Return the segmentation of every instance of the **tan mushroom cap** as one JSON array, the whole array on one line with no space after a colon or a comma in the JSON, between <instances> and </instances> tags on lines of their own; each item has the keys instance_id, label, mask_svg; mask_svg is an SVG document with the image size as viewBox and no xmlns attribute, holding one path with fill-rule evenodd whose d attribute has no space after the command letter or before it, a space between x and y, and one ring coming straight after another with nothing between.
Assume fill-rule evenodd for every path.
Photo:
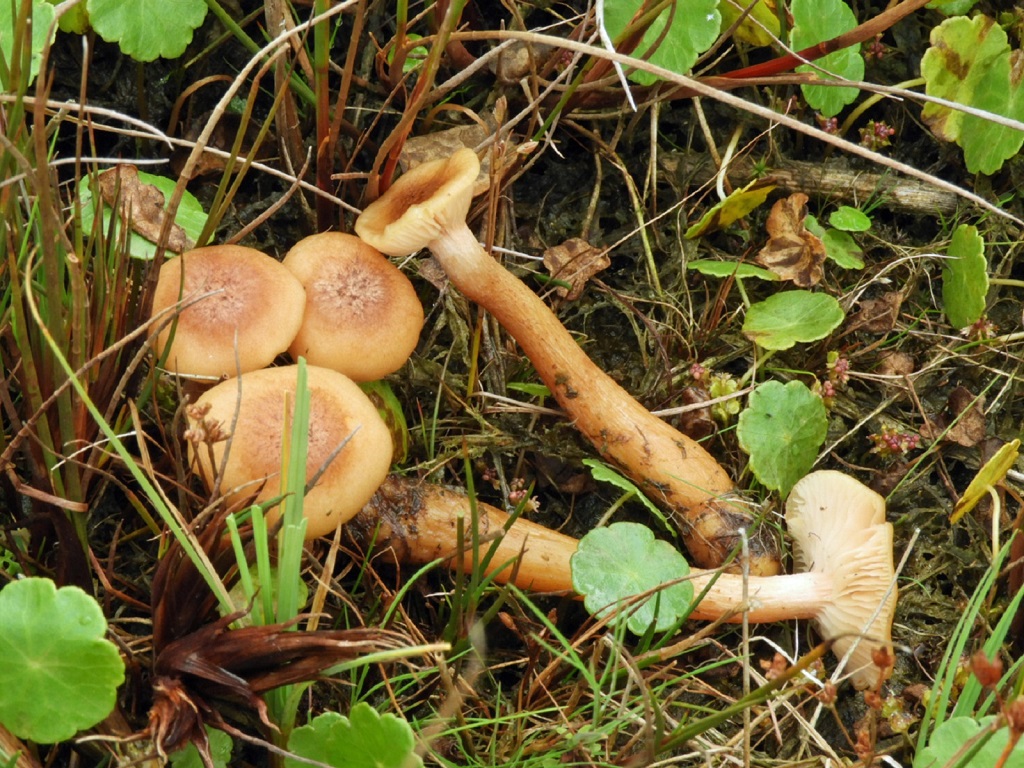
<instances>
[{"instance_id":1,"label":"tan mushroom cap","mask_svg":"<svg viewBox=\"0 0 1024 768\"><path fill-rule=\"evenodd\" d=\"M304 512L307 522L306 539L327 535L358 512L382 483L389 469L393 450L390 433L373 404L354 382L336 371L308 365L308 386L310 393L309 437L306 477L307 483L326 465L315 486L305 495ZM240 503L254 496L258 503L280 495L285 402L295 403L297 365L253 371L214 386L197 400L196 406L210 405L205 419L220 422L231 435L229 459L219 486L229 503ZM227 442L213 443L213 464L205 445L189 445L190 458L196 460L207 488L212 488L216 469L221 465Z\"/></svg>"},{"instance_id":2,"label":"tan mushroom cap","mask_svg":"<svg viewBox=\"0 0 1024 768\"><path fill-rule=\"evenodd\" d=\"M840 472L825 470L808 474L793 487L786 504L787 525L793 539L795 564L798 571L827 573L833 580L833 599L817 616L816 622L823 637L834 640L833 651L841 659L853 648L847 668L856 687L865 688L877 684L879 671L871 656L881 646L892 652L891 628L897 598L893 560L893 528L885 519L885 503L882 497L856 480Z\"/></svg>"},{"instance_id":3,"label":"tan mushroom cap","mask_svg":"<svg viewBox=\"0 0 1024 768\"><path fill-rule=\"evenodd\" d=\"M279 262L258 250L236 245L218 245L195 249L163 263L153 297L152 315L176 305L180 299L187 305L180 313L176 323L163 329L156 337L155 352L161 357L169 342L171 346L165 364L169 370L188 375L222 377L266 367L289 346L301 326L305 303L305 292L297 278ZM236 366L236 337L238 358Z\"/></svg>"},{"instance_id":4,"label":"tan mushroom cap","mask_svg":"<svg viewBox=\"0 0 1024 768\"><path fill-rule=\"evenodd\" d=\"M377 380L400 368L415 349L424 320L423 308L409 279L378 251L352 234L329 232L307 237L295 244L282 262L296 277L306 290L306 306L302 325L288 350L292 357L304 356L310 364L334 369L360 382Z\"/></svg>"},{"instance_id":5,"label":"tan mushroom cap","mask_svg":"<svg viewBox=\"0 0 1024 768\"><path fill-rule=\"evenodd\" d=\"M425 247L447 230L465 226L465 221L473 196L475 183L480 166L477 156L471 149L462 148L448 158L424 163L403 174L391 187L385 195L369 205L357 219L355 229L360 238L381 252L394 256L407 255Z\"/></svg>"}]
</instances>

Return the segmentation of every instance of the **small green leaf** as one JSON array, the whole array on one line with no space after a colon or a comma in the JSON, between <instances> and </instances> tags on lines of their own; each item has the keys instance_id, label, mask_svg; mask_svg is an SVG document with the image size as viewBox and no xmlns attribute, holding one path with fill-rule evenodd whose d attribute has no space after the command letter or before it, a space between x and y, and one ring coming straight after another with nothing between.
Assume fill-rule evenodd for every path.
<instances>
[{"instance_id":1,"label":"small green leaf","mask_svg":"<svg viewBox=\"0 0 1024 768\"><path fill-rule=\"evenodd\" d=\"M849 232L863 232L869 230L872 225L872 219L860 210L849 206L840 206L837 210L831 213L829 217L829 223L838 230Z\"/></svg>"},{"instance_id":2,"label":"small green leaf","mask_svg":"<svg viewBox=\"0 0 1024 768\"><path fill-rule=\"evenodd\" d=\"M841 0L793 0L790 7L793 20L791 47L798 51L831 39L856 27L858 22L852 10ZM833 52L815 61L813 65L801 65L795 70L822 76L818 70L824 70L844 79L859 81L864 77L864 61L857 45ZM851 87L814 86L802 85L801 89L808 104L827 117L835 116L847 105L858 97L859 89Z\"/></svg>"},{"instance_id":3,"label":"small green leaf","mask_svg":"<svg viewBox=\"0 0 1024 768\"><path fill-rule=\"evenodd\" d=\"M315 718L307 725L295 729L289 738L288 749L299 757L345 768L417 768L424 763L414 752L415 742L414 735L408 723L392 714L379 714L367 703L361 702L352 707L348 718L334 712L327 712ZM285 768L306 768L310 763L286 757Z\"/></svg>"},{"instance_id":4,"label":"small green leaf","mask_svg":"<svg viewBox=\"0 0 1024 768\"><path fill-rule=\"evenodd\" d=\"M1009 754L1003 754L1010 744L1010 729L1005 726L998 728L966 762L956 759L958 755L966 754L975 743L979 743L992 728L995 717L991 716L979 720L969 717L953 717L940 724L930 736L928 745L915 756L912 768L928 768L954 765L958 768L990 768L1000 763L1007 766L1024 764L1024 740L1020 740Z\"/></svg>"},{"instance_id":5,"label":"small green leaf","mask_svg":"<svg viewBox=\"0 0 1024 768\"><path fill-rule=\"evenodd\" d=\"M695 260L687 263L687 269L693 269L703 275L723 278L734 276L739 279L750 278L772 281L777 281L781 279L774 273L756 265L745 262L722 261L716 260Z\"/></svg>"},{"instance_id":6,"label":"small green leaf","mask_svg":"<svg viewBox=\"0 0 1024 768\"><path fill-rule=\"evenodd\" d=\"M28 578L7 584L0 592L0 705L0 721L17 737L41 743L55 743L69 739L80 730L94 726L113 711L117 689L124 680L124 664L116 647L105 638L107 623L97 602L82 590L71 585L58 589L50 579Z\"/></svg>"},{"instance_id":7,"label":"small green leaf","mask_svg":"<svg viewBox=\"0 0 1024 768\"><path fill-rule=\"evenodd\" d=\"M822 239L828 257L840 267L846 269L861 269L865 268L865 263L861 257L864 252L849 233L830 228L826 230Z\"/></svg>"},{"instance_id":8,"label":"small green leaf","mask_svg":"<svg viewBox=\"0 0 1024 768\"><path fill-rule=\"evenodd\" d=\"M56 29L53 25L56 14L55 8L44 0L32 0L31 9L31 46L28 85L34 81L38 73L44 47L55 39ZM16 11L20 8L21 2L0 1L0 52L9 69L11 67L14 44ZM19 89L17 83L3 83L4 90L15 91Z\"/></svg>"},{"instance_id":9,"label":"small green leaf","mask_svg":"<svg viewBox=\"0 0 1024 768\"><path fill-rule=\"evenodd\" d=\"M799 342L809 342L824 338L843 322L845 315L837 300L826 294L800 290L778 293L761 302L754 304L749 308L742 329L745 335L764 349L782 350L790 348Z\"/></svg>"},{"instance_id":10,"label":"small green leaf","mask_svg":"<svg viewBox=\"0 0 1024 768\"><path fill-rule=\"evenodd\" d=\"M578 549L571 559L573 588L584 597L584 605L592 615L602 618L615 611L617 606L632 597L685 577L689 574L689 567L684 557L667 542L655 539L653 532L645 526L635 523L621 522L591 531L580 540ZM653 594L638 606L631 603L628 609L627 627L635 634L642 635L653 625L655 631L666 631L688 613L694 594L692 582L686 581L673 584Z\"/></svg>"},{"instance_id":11,"label":"small green leaf","mask_svg":"<svg viewBox=\"0 0 1024 768\"><path fill-rule=\"evenodd\" d=\"M141 62L148 62L160 57L172 59L182 55L192 39L193 31L202 24L207 13L206 0L87 0L87 8L93 28L106 42L116 42L123 53Z\"/></svg>"},{"instance_id":12,"label":"small green leaf","mask_svg":"<svg viewBox=\"0 0 1024 768\"><path fill-rule=\"evenodd\" d=\"M648 510L672 532L676 532L662 511L654 505L646 495L631 481L604 463L594 459L583 459L583 464L589 468L595 481L608 483L634 496L646 506Z\"/></svg>"},{"instance_id":13,"label":"small green leaf","mask_svg":"<svg viewBox=\"0 0 1024 768\"><path fill-rule=\"evenodd\" d=\"M748 406L739 416L737 434L741 447L750 457L750 467L757 479L766 487L786 496L794 484L810 471L827 434L828 424L827 412L821 399L799 381L791 381L785 384L777 381L769 381L760 385L751 393Z\"/></svg>"},{"instance_id":14,"label":"small green leaf","mask_svg":"<svg viewBox=\"0 0 1024 768\"><path fill-rule=\"evenodd\" d=\"M976 322L984 314L988 289L987 262L984 253L984 241L974 225L960 225L954 233L947 254L948 258L943 261L943 280L942 293L944 309L950 324L955 328L964 328Z\"/></svg>"},{"instance_id":15,"label":"small green leaf","mask_svg":"<svg viewBox=\"0 0 1024 768\"><path fill-rule=\"evenodd\" d=\"M723 200L711 207L698 222L689 227L684 235L685 239L693 239L709 232L719 230L746 216L764 202L771 191L775 190L775 184L765 184L763 180L756 179L741 189L736 189Z\"/></svg>"},{"instance_id":16,"label":"small green leaf","mask_svg":"<svg viewBox=\"0 0 1024 768\"><path fill-rule=\"evenodd\" d=\"M990 18L980 14L973 18L959 16L948 19L932 29L929 48L921 59L921 72L926 81L926 94L1017 120L1024 120L1023 53L1018 50L1011 53L1006 32ZM1005 160L1015 155L1024 143L1024 133L939 104L927 103L922 110L922 118L940 138L957 143L963 149L965 164L970 172L992 174L1001 168Z\"/></svg>"},{"instance_id":17,"label":"small green leaf","mask_svg":"<svg viewBox=\"0 0 1024 768\"><path fill-rule=\"evenodd\" d=\"M666 8L647 30L642 40L633 53L634 57L646 59L651 63L680 74L687 73L696 61L698 56L713 45L719 34L721 19L718 9L718 0L677 0L672 8ZM620 37L643 4L643 0L617 0L605 4L604 12L606 29L613 40ZM658 79L646 72L636 71L629 75L631 80L644 85L653 84ZM671 18L671 25L666 31L666 26ZM657 44L655 51L649 50Z\"/></svg>"},{"instance_id":18,"label":"small green leaf","mask_svg":"<svg viewBox=\"0 0 1024 768\"><path fill-rule=\"evenodd\" d=\"M223 731L205 726L214 768L227 768L231 758L233 743L231 737ZM189 743L185 748L169 755L170 761L174 768L205 768L205 764L196 747L193 743Z\"/></svg>"},{"instance_id":19,"label":"small green leaf","mask_svg":"<svg viewBox=\"0 0 1024 768\"><path fill-rule=\"evenodd\" d=\"M510 382L505 386L508 390L520 392L528 395L532 397L545 398L551 395L550 391L545 385L531 382Z\"/></svg>"},{"instance_id":20,"label":"small green leaf","mask_svg":"<svg viewBox=\"0 0 1024 768\"><path fill-rule=\"evenodd\" d=\"M742 19L733 34L734 38L754 46L771 46L774 42L774 38L780 37L780 24L774 1L760 0L750 8L751 1L739 2L735 0L719 0L719 10L722 16L722 32L728 30L743 15Z\"/></svg>"}]
</instances>

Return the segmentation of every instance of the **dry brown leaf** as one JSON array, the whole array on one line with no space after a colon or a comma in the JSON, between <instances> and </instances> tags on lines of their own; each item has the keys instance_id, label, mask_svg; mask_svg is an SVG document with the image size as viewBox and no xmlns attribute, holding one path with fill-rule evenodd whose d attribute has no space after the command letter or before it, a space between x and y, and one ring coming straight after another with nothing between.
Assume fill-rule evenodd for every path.
<instances>
[{"instance_id":1,"label":"dry brown leaf","mask_svg":"<svg viewBox=\"0 0 1024 768\"><path fill-rule=\"evenodd\" d=\"M864 299L859 302L860 310L851 320L851 328L860 331L865 331L870 333L883 334L892 331L895 326L903 299L903 294L898 291L890 291L877 298L869 299Z\"/></svg>"},{"instance_id":2,"label":"dry brown leaf","mask_svg":"<svg viewBox=\"0 0 1024 768\"><path fill-rule=\"evenodd\" d=\"M129 164L120 164L98 175L97 180L103 202L117 212L122 222L129 225L133 231L155 243L159 241L166 217L164 194L153 185L144 183L139 179L137 167ZM172 222L165 246L169 251L180 253L191 248L192 244L182 227Z\"/></svg>"},{"instance_id":3,"label":"dry brown leaf","mask_svg":"<svg viewBox=\"0 0 1024 768\"><path fill-rule=\"evenodd\" d=\"M974 447L986 437L986 423L983 409L984 397L977 397L964 387L958 386L950 393L945 410L929 423L924 424L919 432L928 439L940 439L966 447Z\"/></svg>"},{"instance_id":4,"label":"dry brown leaf","mask_svg":"<svg viewBox=\"0 0 1024 768\"><path fill-rule=\"evenodd\" d=\"M610 260L605 249L597 248L581 238L572 238L559 245L545 250L543 258L545 266L553 278L570 284L570 289L557 285L556 290L558 294L569 301L575 301L580 297L588 280L592 277L610 266Z\"/></svg>"},{"instance_id":5,"label":"dry brown leaf","mask_svg":"<svg viewBox=\"0 0 1024 768\"><path fill-rule=\"evenodd\" d=\"M823 278L823 264L826 257L825 247L821 240L805 228L804 221L807 214L806 204L809 197L802 193L795 193L776 202L773 206L766 223L766 228L770 236L768 243L759 253L755 260L781 277L792 281L795 285L807 288L815 285Z\"/></svg>"}]
</instances>

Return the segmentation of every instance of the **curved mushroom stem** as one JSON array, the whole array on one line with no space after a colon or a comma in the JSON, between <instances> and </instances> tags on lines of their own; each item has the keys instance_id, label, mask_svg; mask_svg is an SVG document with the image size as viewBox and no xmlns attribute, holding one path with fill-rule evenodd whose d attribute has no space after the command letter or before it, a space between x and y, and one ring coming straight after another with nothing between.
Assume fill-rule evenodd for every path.
<instances>
[{"instance_id":1,"label":"curved mushroom stem","mask_svg":"<svg viewBox=\"0 0 1024 768\"><path fill-rule=\"evenodd\" d=\"M811 567L805 573L747 578L745 604L743 577L730 573L690 569L695 595L703 595L690 614L692 619L742 621L744 606L750 622L770 622L794 619L815 619L826 637L833 639L838 657L857 644L865 626L870 626L865 648L854 655L851 676L858 689L876 684L879 670L872 665L871 645L891 648L890 631L895 594L883 598L892 578L892 530L886 522L866 529L868 544L861 549L855 547L824 569ZM398 563L423 564L445 558L453 568L460 562L464 572L475 568L471 539L461 542L456 538L460 518L468 533L474 510L463 493L391 475L368 503L346 526L346 533L363 547L382 552L389 549ZM507 514L491 505L475 503L479 553L483 556L498 539L485 571L501 583L512 583L523 589L546 592L573 592L570 563L579 541L521 518L511 521ZM837 629L830 617L836 613L857 613L848 630ZM888 567L876 572L870 563L888 560Z\"/></svg>"},{"instance_id":2,"label":"curved mushroom stem","mask_svg":"<svg viewBox=\"0 0 1024 768\"><path fill-rule=\"evenodd\" d=\"M518 342L557 401L603 457L623 469L655 503L674 514L692 558L703 567L718 568L736 547L741 527L751 532L752 573L769 576L782 570L773 538L753 532L753 517L727 498L735 489L727 473L699 444L653 415L591 361L541 299L494 260L477 242L465 222L479 168L478 157L469 149L461 149L446 160L428 162L406 173L380 198L366 208L354 224L358 235L380 251L394 255L405 255L426 246L433 252L453 283L464 295L491 313Z\"/></svg>"},{"instance_id":3,"label":"curved mushroom stem","mask_svg":"<svg viewBox=\"0 0 1024 768\"><path fill-rule=\"evenodd\" d=\"M513 337L533 363L539 375L580 432L596 447L601 456L623 469L653 501L677 517L687 548L695 562L705 567L719 567L738 543L738 529L754 527L750 514L727 498L735 489L727 473L702 446L648 411L588 357L552 312L536 294L487 254L464 224L428 244L454 285L467 297L489 311ZM771 576L781 569L773 538L751 534L751 573Z\"/></svg>"}]
</instances>

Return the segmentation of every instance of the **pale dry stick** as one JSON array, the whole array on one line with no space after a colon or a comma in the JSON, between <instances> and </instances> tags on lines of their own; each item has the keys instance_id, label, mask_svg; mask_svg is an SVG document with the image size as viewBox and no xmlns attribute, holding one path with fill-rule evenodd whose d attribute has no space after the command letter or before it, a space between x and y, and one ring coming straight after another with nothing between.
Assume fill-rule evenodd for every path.
<instances>
[{"instance_id":1,"label":"pale dry stick","mask_svg":"<svg viewBox=\"0 0 1024 768\"><path fill-rule=\"evenodd\" d=\"M601 48L570 40L504 29L503 31L458 33L452 36L464 40L516 39L529 43L555 45L591 56L618 61L680 86L692 89L699 94L772 122L785 126L849 153L933 185L969 201L990 212L1024 226L1024 221L1001 209L979 195L905 163L892 159L847 140L838 138L815 127L741 98L706 83L622 54L608 52ZM932 101L1024 131L1024 124L1011 121L951 102L911 92L906 93L918 100ZM859 87L858 83L835 83L835 85ZM832 85L824 81L813 84L820 85ZM865 90L877 90L874 86L869 89L865 83Z\"/></svg>"}]
</instances>

